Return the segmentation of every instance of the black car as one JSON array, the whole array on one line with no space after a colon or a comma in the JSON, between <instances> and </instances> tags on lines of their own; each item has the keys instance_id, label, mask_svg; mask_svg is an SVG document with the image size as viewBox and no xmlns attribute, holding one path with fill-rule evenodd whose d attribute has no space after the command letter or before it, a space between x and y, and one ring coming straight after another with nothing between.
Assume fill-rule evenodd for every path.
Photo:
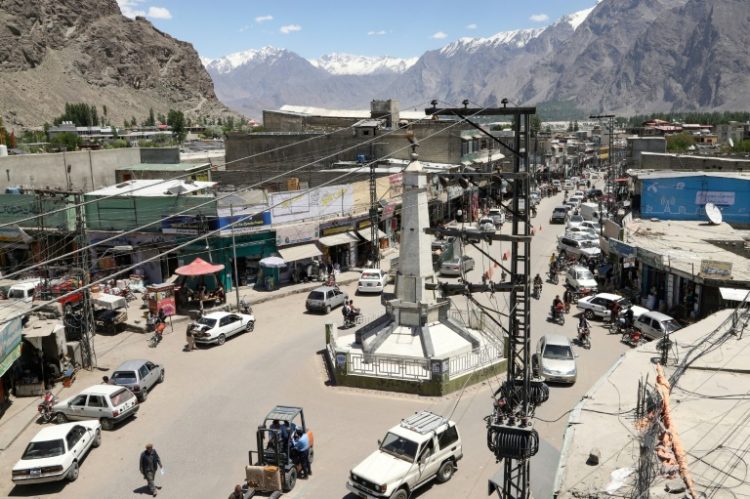
<instances>
[{"instance_id":1,"label":"black car","mask_svg":"<svg viewBox=\"0 0 750 499\"><path fill-rule=\"evenodd\" d=\"M600 189L594 188L592 188L588 190L587 194L587 198L590 200L596 200L602 197L604 192Z\"/></svg>"},{"instance_id":2,"label":"black car","mask_svg":"<svg viewBox=\"0 0 750 499\"><path fill-rule=\"evenodd\" d=\"M566 217L569 210L568 206L559 206L554 208L550 220L551 225L555 223L564 224L566 221Z\"/></svg>"}]
</instances>

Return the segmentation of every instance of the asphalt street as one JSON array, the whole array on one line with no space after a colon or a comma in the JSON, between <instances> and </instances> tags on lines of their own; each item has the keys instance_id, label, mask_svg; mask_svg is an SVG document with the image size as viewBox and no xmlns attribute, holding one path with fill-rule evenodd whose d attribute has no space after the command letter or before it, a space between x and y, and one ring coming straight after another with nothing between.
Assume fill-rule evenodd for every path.
<instances>
[{"instance_id":1,"label":"asphalt street","mask_svg":"<svg viewBox=\"0 0 750 499\"><path fill-rule=\"evenodd\" d=\"M464 444L464 457L455 476L446 484L429 486L414 497L446 498L486 496L487 480L501 469L486 446L485 416L491 412L491 396L501 380L491 380L441 398L427 398L330 386L321 354L324 344L324 326L328 321L340 325L343 317L337 308L329 316L306 314L303 293L260 304L254 310L257 320L255 331L229 339L225 345L184 352L184 323L155 349L147 348L146 335L131 333L96 338L100 371L86 372L62 396L72 396L127 359L146 358L166 366L166 381L154 389L135 418L112 431L104 432L102 446L93 450L81 466L80 476L76 482L13 488L9 471L40 424L31 424L0 457L0 495L72 498L124 498L144 496L148 492L138 470L138 457L146 443L153 443L165 465L165 475L157 477L160 498L224 498L243 478L249 450L255 448L255 429L275 404L303 406L308 424L315 433L315 461L311 478L299 481L287 498L347 498L345 483L349 470L375 449L386 430L416 410L427 409L452 417L458 424ZM591 350L578 349L578 380L573 387L552 386L550 400L538 409L536 426L543 440L541 451L533 463L532 485L536 497L548 497L569 410L627 348L595 322ZM532 274L545 273L550 254L563 226L550 226L548 220L553 206L562 196L543 200L537 217L533 219L536 230L532 245ZM532 346L546 332L560 332L574 338L577 325L572 310L564 327L547 322L548 311L555 294L562 294L563 288L545 283L542 298L532 304ZM353 297L367 317L379 316L383 309L378 296ZM467 278L479 283L485 258L469 247L478 264ZM483 302L504 309L507 296L479 296ZM507 247L494 242L489 251L499 259ZM354 284L344 289L354 296ZM462 299L456 299L456 306L466 307Z\"/></svg>"}]
</instances>

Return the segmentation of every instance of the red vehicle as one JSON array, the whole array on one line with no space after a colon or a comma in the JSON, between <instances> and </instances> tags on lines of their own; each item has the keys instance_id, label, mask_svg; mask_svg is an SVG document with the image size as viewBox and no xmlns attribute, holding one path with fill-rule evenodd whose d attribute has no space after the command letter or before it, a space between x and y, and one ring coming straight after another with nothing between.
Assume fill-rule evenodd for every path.
<instances>
[{"instance_id":1,"label":"red vehicle","mask_svg":"<svg viewBox=\"0 0 750 499\"><path fill-rule=\"evenodd\" d=\"M80 287L79 280L71 277L50 280L46 285L42 284L39 288L39 300L50 300L59 297L57 301L62 307L65 314L70 313L73 309L82 305L84 297L83 291L78 291L68 296L64 296Z\"/></svg>"}]
</instances>

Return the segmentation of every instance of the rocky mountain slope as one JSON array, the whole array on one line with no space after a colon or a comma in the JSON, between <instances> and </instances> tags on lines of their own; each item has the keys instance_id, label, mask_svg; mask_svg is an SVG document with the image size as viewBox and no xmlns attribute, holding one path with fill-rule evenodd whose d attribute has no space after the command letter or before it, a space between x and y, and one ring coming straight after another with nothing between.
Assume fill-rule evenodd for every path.
<instances>
[{"instance_id":1,"label":"rocky mountain slope","mask_svg":"<svg viewBox=\"0 0 750 499\"><path fill-rule=\"evenodd\" d=\"M216 83L219 97L234 108L259 117L262 109L288 104L367 108L370 99L391 97L399 99L404 107L425 107L432 98L454 106L467 98L475 105L497 105L504 96L515 104L560 105L581 116L591 112L605 111L626 114L676 110L745 110L750 106L750 58L746 55L750 42L750 11L745 0L601 0L595 7L566 16L542 30L518 30L478 39L460 39L438 50L425 52L417 61L400 72L360 74L343 74L347 65L341 64L332 69L318 61L314 64L288 51L253 66L253 84L243 84L239 78L231 89L223 85L234 71L243 72L243 64L224 74L208 69Z\"/></svg>"},{"instance_id":2,"label":"rocky mountain slope","mask_svg":"<svg viewBox=\"0 0 750 499\"><path fill-rule=\"evenodd\" d=\"M0 0L0 111L9 126L39 126L62 113L65 102L84 102L107 107L109 121L118 125L134 116L140 121L148 115L149 108L165 113L171 108L180 109L193 116L226 114L228 110L216 98L212 81L192 46L160 31L142 17L132 20L123 16L115 0Z\"/></svg>"}]
</instances>

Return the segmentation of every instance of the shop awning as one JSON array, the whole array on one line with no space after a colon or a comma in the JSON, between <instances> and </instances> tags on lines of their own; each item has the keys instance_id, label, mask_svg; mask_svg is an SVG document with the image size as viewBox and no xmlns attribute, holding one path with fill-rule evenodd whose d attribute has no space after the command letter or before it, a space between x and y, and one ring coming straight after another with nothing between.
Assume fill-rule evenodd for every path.
<instances>
[{"instance_id":1,"label":"shop awning","mask_svg":"<svg viewBox=\"0 0 750 499\"><path fill-rule=\"evenodd\" d=\"M285 262L290 262L320 256L323 255L314 243L304 244L297 246L283 248L279 248L278 251Z\"/></svg>"},{"instance_id":2,"label":"shop awning","mask_svg":"<svg viewBox=\"0 0 750 499\"><path fill-rule=\"evenodd\" d=\"M355 235L350 232L346 232L329 236L322 237L318 240L320 244L330 247L345 244L349 244L360 240Z\"/></svg>"},{"instance_id":3,"label":"shop awning","mask_svg":"<svg viewBox=\"0 0 750 499\"><path fill-rule=\"evenodd\" d=\"M723 300L731 301L740 302L744 301L748 296L750 294L750 290L746 289L729 288L721 287L719 289L721 296Z\"/></svg>"},{"instance_id":4,"label":"shop awning","mask_svg":"<svg viewBox=\"0 0 750 499\"><path fill-rule=\"evenodd\" d=\"M367 241L371 241L371 231L368 227L367 229L357 230L358 235ZM379 229L378 230L378 239L382 239L387 238L387 236L384 232Z\"/></svg>"},{"instance_id":5,"label":"shop awning","mask_svg":"<svg viewBox=\"0 0 750 499\"><path fill-rule=\"evenodd\" d=\"M8 371L15 361L21 354L21 344L19 343L16 347L7 354L4 359L0 360L0 376L4 375Z\"/></svg>"}]
</instances>

